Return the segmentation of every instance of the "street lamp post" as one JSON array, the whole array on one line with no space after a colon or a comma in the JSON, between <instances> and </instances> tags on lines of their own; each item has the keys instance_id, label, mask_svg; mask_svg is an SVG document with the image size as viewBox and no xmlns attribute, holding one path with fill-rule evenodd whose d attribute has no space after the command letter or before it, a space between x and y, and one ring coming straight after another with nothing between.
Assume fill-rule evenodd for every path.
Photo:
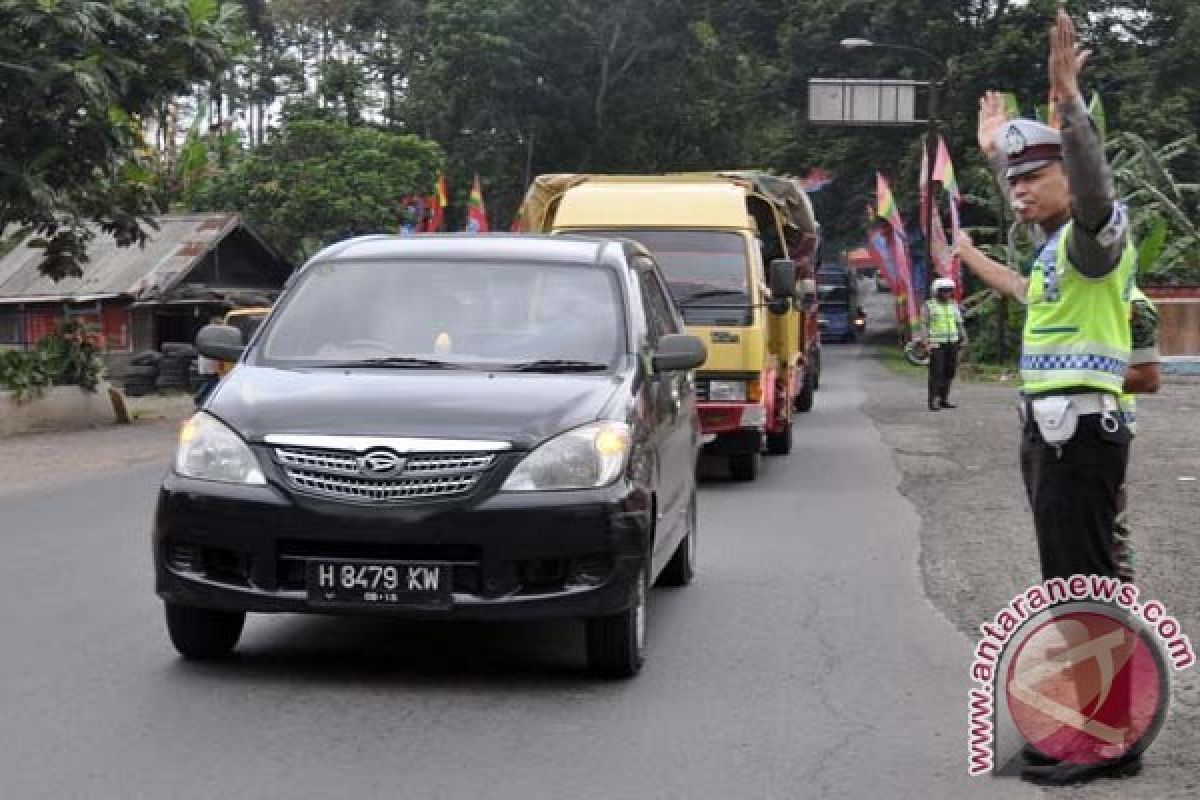
<instances>
[{"instance_id":1,"label":"street lamp post","mask_svg":"<svg viewBox=\"0 0 1200 800\"><path fill-rule=\"evenodd\" d=\"M937 73L929 82L927 122L926 155L927 170L925 177L926 190L922 199L922 214L925 221L923 234L925 238L927 270L926 281L926 298L930 297L934 271L932 251L933 235L933 178L937 154L937 134L938 90L939 82L945 80L948 71L945 62L926 50L914 46L882 43L863 38L847 38L840 41L843 49L880 48L915 53L923 57L936 67Z\"/></svg>"}]
</instances>

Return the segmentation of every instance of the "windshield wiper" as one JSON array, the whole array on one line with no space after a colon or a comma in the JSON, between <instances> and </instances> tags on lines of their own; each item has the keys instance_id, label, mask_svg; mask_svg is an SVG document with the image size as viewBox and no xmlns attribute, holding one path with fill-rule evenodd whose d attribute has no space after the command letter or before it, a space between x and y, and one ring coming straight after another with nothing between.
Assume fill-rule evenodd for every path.
<instances>
[{"instance_id":1,"label":"windshield wiper","mask_svg":"<svg viewBox=\"0 0 1200 800\"><path fill-rule=\"evenodd\" d=\"M687 295L677 303L681 306L686 305L697 300L731 295L742 297L746 296L744 290L724 289L708 289L695 292Z\"/></svg>"},{"instance_id":2,"label":"windshield wiper","mask_svg":"<svg viewBox=\"0 0 1200 800\"><path fill-rule=\"evenodd\" d=\"M502 369L514 371L539 372L584 372L607 371L610 365L603 363L579 360L561 359L543 359L506 365Z\"/></svg>"},{"instance_id":3,"label":"windshield wiper","mask_svg":"<svg viewBox=\"0 0 1200 800\"><path fill-rule=\"evenodd\" d=\"M425 367L443 369L464 369L462 365L444 361L416 357L398 356L391 356L387 357L377 357L322 365L336 368L381 366L385 367L416 368Z\"/></svg>"}]
</instances>

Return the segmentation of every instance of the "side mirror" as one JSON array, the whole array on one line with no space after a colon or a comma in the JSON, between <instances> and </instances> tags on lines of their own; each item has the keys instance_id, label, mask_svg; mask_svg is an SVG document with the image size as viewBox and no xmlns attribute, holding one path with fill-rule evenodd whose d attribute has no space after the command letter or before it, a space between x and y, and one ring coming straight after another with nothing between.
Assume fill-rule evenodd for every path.
<instances>
[{"instance_id":1,"label":"side mirror","mask_svg":"<svg viewBox=\"0 0 1200 800\"><path fill-rule=\"evenodd\" d=\"M652 363L656 372L684 371L699 368L707 358L707 348L700 338L685 334L669 334L662 337L652 358Z\"/></svg>"},{"instance_id":2,"label":"side mirror","mask_svg":"<svg viewBox=\"0 0 1200 800\"><path fill-rule=\"evenodd\" d=\"M221 361L235 362L241 359L245 349L241 332L237 327L220 324L209 324L202 328L197 335L195 342L197 350L204 356Z\"/></svg>"},{"instance_id":3,"label":"side mirror","mask_svg":"<svg viewBox=\"0 0 1200 800\"><path fill-rule=\"evenodd\" d=\"M769 266L768 283L773 299L778 300L791 298L795 295L796 273L796 267L794 262L788 259L776 259L771 261Z\"/></svg>"},{"instance_id":4,"label":"side mirror","mask_svg":"<svg viewBox=\"0 0 1200 800\"><path fill-rule=\"evenodd\" d=\"M817 285L814 279L809 278L798 281L797 286L797 290L800 296L800 303L801 307L807 310L812 310L817 304L818 300Z\"/></svg>"}]
</instances>

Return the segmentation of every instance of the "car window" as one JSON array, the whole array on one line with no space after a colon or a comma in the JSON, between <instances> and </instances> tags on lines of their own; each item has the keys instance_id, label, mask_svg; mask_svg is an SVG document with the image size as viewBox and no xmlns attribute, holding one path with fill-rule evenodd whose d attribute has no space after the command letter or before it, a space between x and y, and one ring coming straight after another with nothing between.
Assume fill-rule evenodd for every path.
<instances>
[{"instance_id":1,"label":"car window","mask_svg":"<svg viewBox=\"0 0 1200 800\"><path fill-rule=\"evenodd\" d=\"M655 269L653 262L647 259L640 258L637 263L642 267L641 271L643 286L643 292L648 298L657 319L661 320L661 334L667 334L680 333L682 328L677 312L670 298L669 292L663 285Z\"/></svg>"},{"instance_id":2,"label":"car window","mask_svg":"<svg viewBox=\"0 0 1200 800\"><path fill-rule=\"evenodd\" d=\"M485 368L538 360L569 360L612 365L625 348L624 317L615 273L607 268L574 264L395 260L391 261L319 263L307 269L281 303L258 349L265 364L326 364L377 358L423 358Z\"/></svg>"},{"instance_id":3,"label":"car window","mask_svg":"<svg viewBox=\"0 0 1200 800\"><path fill-rule=\"evenodd\" d=\"M656 280L652 272L645 269L639 269L638 274L643 304L650 331L650 339L651 345L655 345L663 335L675 332L670 308L665 298L663 290Z\"/></svg>"}]
</instances>

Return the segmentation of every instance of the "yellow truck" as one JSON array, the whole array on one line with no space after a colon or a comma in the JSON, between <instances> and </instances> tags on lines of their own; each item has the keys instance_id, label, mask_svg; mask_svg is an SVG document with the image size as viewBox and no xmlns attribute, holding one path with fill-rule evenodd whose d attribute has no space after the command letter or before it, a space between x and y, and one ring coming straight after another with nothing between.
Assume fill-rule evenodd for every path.
<instances>
[{"instance_id":1,"label":"yellow truck","mask_svg":"<svg viewBox=\"0 0 1200 800\"><path fill-rule=\"evenodd\" d=\"M811 277L819 230L806 197L795 181L751 172L647 176L547 175L535 179L519 211L519 225L523 231L630 238L649 248L662 268L689 332L706 341L709 357L695 378L706 451L727 458L734 479L754 480L760 471L761 453L786 454L792 449L794 412L810 410L818 380L819 363L815 287Z\"/></svg>"}]
</instances>

